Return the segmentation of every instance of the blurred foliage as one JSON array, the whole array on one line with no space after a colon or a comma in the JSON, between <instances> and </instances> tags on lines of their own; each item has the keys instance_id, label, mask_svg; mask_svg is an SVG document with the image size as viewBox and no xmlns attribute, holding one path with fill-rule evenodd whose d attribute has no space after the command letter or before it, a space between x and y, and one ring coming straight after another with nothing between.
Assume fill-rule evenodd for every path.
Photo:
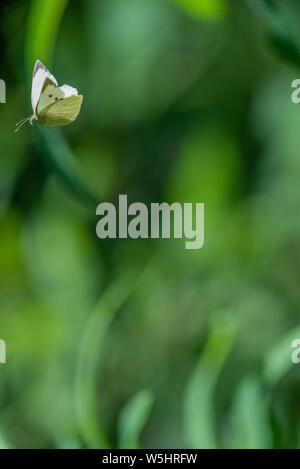
<instances>
[{"instance_id":1,"label":"blurred foliage","mask_svg":"<svg viewBox=\"0 0 300 469\"><path fill-rule=\"evenodd\" d=\"M291 341L299 337L300 222L297 215L300 197L299 108L290 101L292 79L298 78L300 9L298 0L87 0L75 3L62 0L3 0L0 5L1 78L7 83L7 103L0 105L1 162L0 181L0 338L7 342L7 365L0 365L0 448L102 448L107 447L184 448L294 448L300 446L299 367L291 363ZM205 202L205 247L197 252L185 251L183 240L100 240L96 238L96 205L103 200L116 202L119 194L128 194L129 201ZM33 63L38 58L44 61L60 82L76 86L85 97L81 113L75 124L61 129L23 128L15 135L15 123L30 113L30 82Z\"/></svg>"},{"instance_id":2,"label":"blurred foliage","mask_svg":"<svg viewBox=\"0 0 300 469\"><path fill-rule=\"evenodd\" d=\"M205 20L214 20L219 19L223 17L226 11L226 4L225 0L172 0L176 3L185 11L195 17Z\"/></svg>"}]
</instances>

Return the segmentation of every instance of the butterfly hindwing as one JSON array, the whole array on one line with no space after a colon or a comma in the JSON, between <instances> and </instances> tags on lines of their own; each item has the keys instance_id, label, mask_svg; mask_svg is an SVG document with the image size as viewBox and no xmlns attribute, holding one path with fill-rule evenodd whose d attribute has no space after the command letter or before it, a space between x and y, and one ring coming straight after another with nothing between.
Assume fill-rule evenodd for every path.
<instances>
[{"instance_id":1,"label":"butterfly hindwing","mask_svg":"<svg viewBox=\"0 0 300 469\"><path fill-rule=\"evenodd\" d=\"M72 95L54 103L49 105L40 112L39 117L39 124L45 127L60 126L69 124L75 120L80 112L81 106L83 100L83 96L79 95Z\"/></svg>"},{"instance_id":2,"label":"butterfly hindwing","mask_svg":"<svg viewBox=\"0 0 300 469\"><path fill-rule=\"evenodd\" d=\"M44 85L37 105L36 112L37 117L39 117L40 113L51 104L53 104L58 101L64 98L66 96L65 95L64 91L59 88L49 77L47 77L44 83Z\"/></svg>"}]
</instances>

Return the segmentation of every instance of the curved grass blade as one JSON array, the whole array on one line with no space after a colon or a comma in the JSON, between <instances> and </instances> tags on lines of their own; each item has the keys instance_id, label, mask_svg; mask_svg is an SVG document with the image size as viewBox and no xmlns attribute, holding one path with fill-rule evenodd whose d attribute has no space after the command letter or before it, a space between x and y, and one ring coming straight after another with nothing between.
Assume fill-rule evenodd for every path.
<instances>
[{"instance_id":1,"label":"curved grass blade","mask_svg":"<svg viewBox=\"0 0 300 469\"><path fill-rule=\"evenodd\" d=\"M145 426L149 418L153 406L154 400L152 393L146 390L142 390L135 395L134 397L130 399L123 409L120 415L118 425L118 436L119 448L124 449L136 449L140 447L139 442L141 433Z\"/></svg>"},{"instance_id":2,"label":"curved grass blade","mask_svg":"<svg viewBox=\"0 0 300 469\"><path fill-rule=\"evenodd\" d=\"M59 129L48 129L38 128L38 132L40 137L41 147L40 153L49 168L59 175L59 176L73 193L79 197L79 199L88 205L95 207L99 203L89 190L86 187L81 179L78 166L74 155L63 135Z\"/></svg>"},{"instance_id":3,"label":"curved grass blade","mask_svg":"<svg viewBox=\"0 0 300 469\"><path fill-rule=\"evenodd\" d=\"M230 448L257 449L270 449L272 446L272 434L269 414L268 413L268 400L265 394L260 381L258 377L248 375L241 383L234 398L232 413L232 424L234 432L234 439Z\"/></svg>"},{"instance_id":4,"label":"curved grass blade","mask_svg":"<svg viewBox=\"0 0 300 469\"><path fill-rule=\"evenodd\" d=\"M75 394L77 417L81 433L88 446L92 448L110 448L109 443L102 428L99 416L98 401L96 390L96 379L98 372L98 364L101 357L101 352L106 335L111 322L118 310L131 294L136 284L136 276L126 273L112 284L107 291L99 300L91 314L86 326L80 346L77 364Z\"/></svg>"},{"instance_id":5,"label":"curved grass blade","mask_svg":"<svg viewBox=\"0 0 300 469\"><path fill-rule=\"evenodd\" d=\"M218 376L232 346L235 335L236 327L235 320L226 314L216 318L213 322L212 329L208 341L204 350L194 371L191 376L186 388L184 399L184 436L188 448L203 449L213 449L217 448L217 441L215 431L214 406L214 391Z\"/></svg>"},{"instance_id":6,"label":"curved grass blade","mask_svg":"<svg viewBox=\"0 0 300 469\"><path fill-rule=\"evenodd\" d=\"M68 3L68 0L33 0L31 3L27 32L26 49L25 53L26 57L26 65L28 76L31 77L33 66L36 60L39 59L47 63L51 62L52 54L57 34L61 20Z\"/></svg>"}]
</instances>

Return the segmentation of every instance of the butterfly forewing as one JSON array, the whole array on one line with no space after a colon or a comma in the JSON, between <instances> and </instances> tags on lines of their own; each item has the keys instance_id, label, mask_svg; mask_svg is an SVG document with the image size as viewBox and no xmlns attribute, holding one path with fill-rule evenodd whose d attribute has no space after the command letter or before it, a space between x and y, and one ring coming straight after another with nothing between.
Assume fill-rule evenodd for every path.
<instances>
[{"instance_id":1,"label":"butterfly forewing","mask_svg":"<svg viewBox=\"0 0 300 469\"><path fill-rule=\"evenodd\" d=\"M64 92L48 77L46 79L37 105L36 112L37 117L39 117L41 112L50 105L55 103L64 98L65 96Z\"/></svg>"},{"instance_id":2,"label":"butterfly forewing","mask_svg":"<svg viewBox=\"0 0 300 469\"><path fill-rule=\"evenodd\" d=\"M49 71L41 61L37 60L34 67L32 83L32 90L31 95L32 107L35 114L37 106L46 81L49 78L54 85L58 86L57 82L55 78Z\"/></svg>"}]
</instances>

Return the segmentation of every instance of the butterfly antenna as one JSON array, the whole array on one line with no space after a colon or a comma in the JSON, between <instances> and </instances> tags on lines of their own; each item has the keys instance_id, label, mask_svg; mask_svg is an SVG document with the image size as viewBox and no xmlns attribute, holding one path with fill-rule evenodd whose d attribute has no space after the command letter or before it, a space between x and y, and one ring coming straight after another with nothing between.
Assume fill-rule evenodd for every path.
<instances>
[{"instance_id":1,"label":"butterfly antenna","mask_svg":"<svg viewBox=\"0 0 300 469\"><path fill-rule=\"evenodd\" d=\"M15 132L19 132L18 131L26 122L30 121L30 117L28 117L23 119L18 123L16 124L17 128L16 128Z\"/></svg>"}]
</instances>

